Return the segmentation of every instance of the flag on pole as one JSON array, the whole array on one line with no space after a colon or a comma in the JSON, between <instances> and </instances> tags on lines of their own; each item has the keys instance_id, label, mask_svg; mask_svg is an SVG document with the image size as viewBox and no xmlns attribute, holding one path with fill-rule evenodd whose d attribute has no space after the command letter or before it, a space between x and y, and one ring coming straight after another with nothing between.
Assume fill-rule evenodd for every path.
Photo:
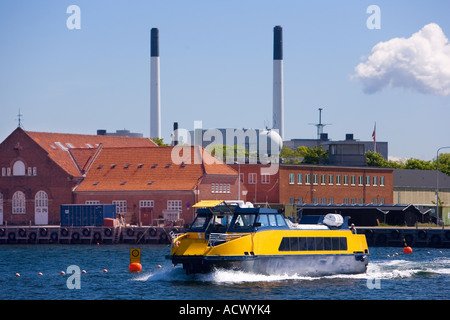
<instances>
[{"instance_id":1,"label":"flag on pole","mask_svg":"<svg viewBox=\"0 0 450 320\"><path fill-rule=\"evenodd\" d=\"M372 135L374 147L374 152L377 152L376 147L376 123L375 121L374 129Z\"/></svg>"}]
</instances>

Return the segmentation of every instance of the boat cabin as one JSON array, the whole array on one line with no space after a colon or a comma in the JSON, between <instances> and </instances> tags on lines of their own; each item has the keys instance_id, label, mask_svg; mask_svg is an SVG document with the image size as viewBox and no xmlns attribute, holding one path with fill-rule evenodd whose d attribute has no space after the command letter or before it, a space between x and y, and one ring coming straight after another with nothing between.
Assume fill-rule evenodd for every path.
<instances>
[{"instance_id":1,"label":"boat cabin","mask_svg":"<svg viewBox=\"0 0 450 320\"><path fill-rule=\"evenodd\" d=\"M188 232L205 233L205 237L212 233L230 233L255 232L260 229L289 229L283 214L274 209L262 208L255 208L249 203L244 205L234 202L228 202L222 201L213 203L213 206L206 206L209 202L207 203L200 203L196 205L199 209L197 211L197 215Z\"/></svg>"}]
</instances>

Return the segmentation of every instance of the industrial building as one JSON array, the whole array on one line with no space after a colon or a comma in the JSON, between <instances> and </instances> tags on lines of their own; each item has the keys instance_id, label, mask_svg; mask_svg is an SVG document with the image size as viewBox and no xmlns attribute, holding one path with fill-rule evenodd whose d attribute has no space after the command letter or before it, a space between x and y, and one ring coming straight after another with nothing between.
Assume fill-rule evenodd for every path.
<instances>
[{"instance_id":1,"label":"industrial building","mask_svg":"<svg viewBox=\"0 0 450 320\"><path fill-rule=\"evenodd\" d=\"M158 147L149 138L135 138L99 135L66 134L25 131L21 128L16 128L0 145L0 225L58 225L60 221L60 206L64 204L116 204L117 211L125 218L126 223L153 223L154 219L172 214L178 220L192 221L192 204L199 200L212 199L237 199L237 172L224 164L211 162L201 148L190 147L189 152L202 153L201 162L197 163L186 162L175 165L171 160L172 147Z\"/></svg>"},{"instance_id":2,"label":"industrial building","mask_svg":"<svg viewBox=\"0 0 450 320\"><path fill-rule=\"evenodd\" d=\"M305 165L294 165L280 164L276 174L270 175L261 173L261 169L269 165L249 164L233 164L232 167L239 172L241 184L245 186L245 190L248 201L261 204L320 204L324 205L333 204L378 204L393 203L393 170L388 168L356 167Z\"/></svg>"}]
</instances>

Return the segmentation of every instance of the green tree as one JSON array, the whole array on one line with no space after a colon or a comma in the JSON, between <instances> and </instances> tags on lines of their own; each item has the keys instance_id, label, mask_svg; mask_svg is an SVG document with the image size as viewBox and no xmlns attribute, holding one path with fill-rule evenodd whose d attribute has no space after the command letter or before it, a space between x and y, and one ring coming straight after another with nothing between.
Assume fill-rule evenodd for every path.
<instances>
[{"instance_id":1,"label":"green tree","mask_svg":"<svg viewBox=\"0 0 450 320\"><path fill-rule=\"evenodd\" d=\"M163 138L155 137L150 139L157 144L159 146L168 146L168 144L165 144L163 140Z\"/></svg>"},{"instance_id":2,"label":"green tree","mask_svg":"<svg viewBox=\"0 0 450 320\"><path fill-rule=\"evenodd\" d=\"M440 171L448 175L450 175L450 153L441 153L443 154L439 154L439 171ZM434 159L433 162L433 169L437 168L436 167L436 159Z\"/></svg>"},{"instance_id":3,"label":"green tree","mask_svg":"<svg viewBox=\"0 0 450 320\"><path fill-rule=\"evenodd\" d=\"M328 163L329 156L327 151L326 151L321 147L315 147L311 148L303 146L301 146L294 150L286 147L283 147L280 153L280 157L284 159L284 163L293 164L324 164Z\"/></svg>"}]
</instances>

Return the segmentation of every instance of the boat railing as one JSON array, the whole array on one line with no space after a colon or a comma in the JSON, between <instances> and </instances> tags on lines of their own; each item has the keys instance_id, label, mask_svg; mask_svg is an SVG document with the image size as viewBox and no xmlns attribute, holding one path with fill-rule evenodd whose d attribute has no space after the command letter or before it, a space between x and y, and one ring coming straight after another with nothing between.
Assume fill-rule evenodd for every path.
<instances>
[{"instance_id":1,"label":"boat railing","mask_svg":"<svg viewBox=\"0 0 450 320\"><path fill-rule=\"evenodd\" d=\"M208 246L215 246L219 244L227 242L232 240L237 239L250 234L251 233L212 233L209 235L209 239Z\"/></svg>"}]
</instances>

